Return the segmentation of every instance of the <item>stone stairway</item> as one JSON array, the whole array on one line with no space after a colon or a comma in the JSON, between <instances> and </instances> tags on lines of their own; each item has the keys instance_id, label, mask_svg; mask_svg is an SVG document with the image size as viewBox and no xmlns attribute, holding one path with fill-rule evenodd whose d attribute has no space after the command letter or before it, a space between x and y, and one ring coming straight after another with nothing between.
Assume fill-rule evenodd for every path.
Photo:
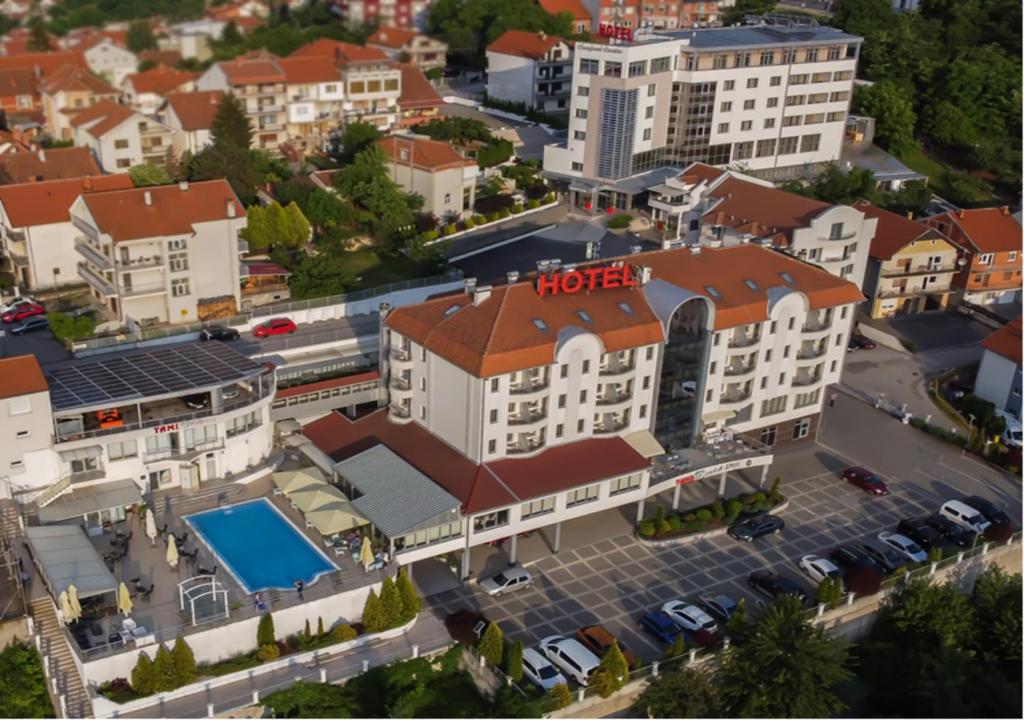
<instances>
[{"instance_id":1,"label":"stone stairway","mask_svg":"<svg viewBox=\"0 0 1024 720\"><path fill-rule=\"evenodd\" d=\"M59 718L61 715L58 696L63 695L66 700L66 712L62 716L72 718L88 718L93 716L90 698L81 680L69 646L51 601L47 596L33 600L30 604L30 612L41 640L41 651L42 655L51 657L48 678L57 678L57 697L53 692L52 679L50 689Z\"/></svg>"}]
</instances>

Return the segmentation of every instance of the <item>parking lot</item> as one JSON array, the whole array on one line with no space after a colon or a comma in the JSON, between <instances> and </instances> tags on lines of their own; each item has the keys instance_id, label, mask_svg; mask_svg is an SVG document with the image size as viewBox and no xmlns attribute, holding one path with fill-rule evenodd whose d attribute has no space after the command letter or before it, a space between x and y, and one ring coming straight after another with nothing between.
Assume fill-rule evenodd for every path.
<instances>
[{"instance_id":1,"label":"parking lot","mask_svg":"<svg viewBox=\"0 0 1024 720\"><path fill-rule=\"evenodd\" d=\"M643 544L627 531L527 563L534 576L533 587L495 599L466 586L430 598L428 602L440 616L463 607L477 608L500 625L507 636L530 645L551 634L572 634L578 627L599 623L616 635L645 663L659 658L664 650L637 627L639 616L673 598L692 599L709 592L751 598L745 579L752 570L770 567L802 583L812 595L813 585L798 571L796 563L804 554L826 554L838 544L893 529L901 518L935 512L944 501L962 494L981 494L1005 508L1020 524L1021 490L1020 482L972 459L961 457L959 451L893 419L854 399L841 395L835 407L828 409L818 442L776 456L770 477L783 476L783 491L790 499L790 506L780 514L787 522L784 532L747 545L722 536L667 546ZM876 499L841 481L836 473L851 464L865 464L889 481L892 495ZM589 518L595 527L624 527L601 517L615 510Z\"/></svg>"}]
</instances>

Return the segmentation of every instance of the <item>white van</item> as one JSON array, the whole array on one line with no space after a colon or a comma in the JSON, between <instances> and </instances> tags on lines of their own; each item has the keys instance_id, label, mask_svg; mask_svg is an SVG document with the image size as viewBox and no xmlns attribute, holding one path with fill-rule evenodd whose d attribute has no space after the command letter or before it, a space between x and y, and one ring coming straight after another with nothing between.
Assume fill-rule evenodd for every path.
<instances>
[{"instance_id":1,"label":"white van","mask_svg":"<svg viewBox=\"0 0 1024 720\"><path fill-rule=\"evenodd\" d=\"M598 669L601 661L595 655L575 639L559 636L549 636L541 641L540 648L546 657L563 671L569 677L582 686L586 686L592 673Z\"/></svg>"},{"instance_id":2,"label":"white van","mask_svg":"<svg viewBox=\"0 0 1024 720\"><path fill-rule=\"evenodd\" d=\"M943 504L939 511L942 516L946 517L959 525L979 534L984 532L989 527L990 523L983 515L973 508L958 500L950 500Z\"/></svg>"},{"instance_id":3,"label":"white van","mask_svg":"<svg viewBox=\"0 0 1024 720\"><path fill-rule=\"evenodd\" d=\"M1002 436L1002 440L1003 444L1009 447L1022 448L1022 424L1018 419L1004 411L996 410L996 415L1004 419L1006 426Z\"/></svg>"},{"instance_id":4,"label":"white van","mask_svg":"<svg viewBox=\"0 0 1024 720\"><path fill-rule=\"evenodd\" d=\"M543 690L547 691L559 684L569 685L567 680L552 663L537 651L532 648L526 648L523 652L523 674L531 681Z\"/></svg>"}]
</instances>

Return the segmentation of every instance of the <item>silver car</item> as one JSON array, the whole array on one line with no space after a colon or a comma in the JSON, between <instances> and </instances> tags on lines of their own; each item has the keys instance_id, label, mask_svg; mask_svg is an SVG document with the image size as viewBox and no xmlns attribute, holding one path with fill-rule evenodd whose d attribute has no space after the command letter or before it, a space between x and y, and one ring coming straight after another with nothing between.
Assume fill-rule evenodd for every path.
<instances>
[{"instance_id":1,"label":"silver car","mask_svg":"<svg viewBox=\"0 0 1024 720\"><path fill-rule=\"evenodd\" d=\"M532 581L532 576L528 571L520 567L510 567L492 576L478 581L478 586L489 595L496 596L528 586Z\"/></svg>"}]
</instances>

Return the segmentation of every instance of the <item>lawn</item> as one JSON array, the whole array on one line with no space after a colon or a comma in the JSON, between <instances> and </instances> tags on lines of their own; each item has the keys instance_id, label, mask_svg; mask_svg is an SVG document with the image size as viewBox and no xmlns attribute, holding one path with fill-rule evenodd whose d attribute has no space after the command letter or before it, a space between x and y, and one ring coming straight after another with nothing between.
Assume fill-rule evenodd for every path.
<instances>
[{"instance_id":1,"label":"lawn","mask_svg":"<svg viewBox=\"0 0 1024 720\"><path fill-rule=\"evenodd\" d=\"M950 173L955 170L930 155L917 144L914 149L903 154L899 158L911 169L928 176L931 188L938 194L947 199L956 194L951 191L948 182ZM996 197L980 188L974 188L969 201L977 204L991 203Z\"/></svg>"},{"instance_id":2,"label":"lawn","mask_svg":"<svg viewBox=\"0 0 1024 720\"><path fill-rule=\"evenodd\" d=\"M346 266L359 280L354 284L353 289L365 289L387 284L420 277L424 275L419 264L402 254L388 255L379 252L372 248L364 248L359 250L345 252Z\"/></svg>"}]
</instances>

